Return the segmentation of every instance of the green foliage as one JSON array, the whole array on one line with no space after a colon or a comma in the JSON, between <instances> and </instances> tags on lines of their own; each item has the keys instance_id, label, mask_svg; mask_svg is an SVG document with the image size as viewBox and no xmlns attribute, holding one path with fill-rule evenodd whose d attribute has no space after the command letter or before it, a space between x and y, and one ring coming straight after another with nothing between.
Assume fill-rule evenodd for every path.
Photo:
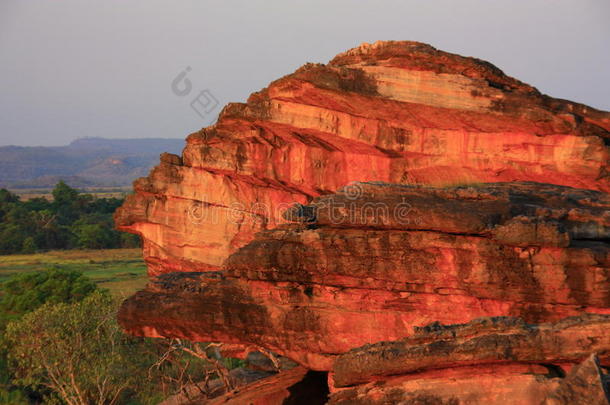
<instances>
[{"instance_id":1,"label":"green foliage","mask_svg":"<svg viewBox=\"0 0 610 405\"><path fill-rule=\"evenodd\" d=\"M90 194L81 194L61 180L52 192L54 200L50 202L42 198L36 198L22 203L18 196L4 189L0 189L0 254L31 253L39 250L80 248L99 249L140 246L135 237L124 237L121 232L115 230L112 216L115 210L122 204L123 200L115 198L97 198Z\"/></svg>"},{"instance_id":2,"label":"green foliage","mask_svg":"<svg viewBox=\"0 0 610 405\"><path fill-rule=\"evenodd\" d=\"M19 197L5 189L0 189L0 203L4 204L9 203L15 203L19 201Z\"/></svg>"},{"instance_id":3,"label":"green foliage","mask_svg":"<svg viewBox=\"0 0 610 405\"><path fill-rule=\"evenodd\" d=\"M0 404L12 405L21 404L26 404L30 402L26 394L21 390L2 390L0 393Z\"/></svg>"},{"instance_id":4,"label":"green foliage","mask_svg":"<svg viewBox=\"0 0 610 405\"><path fill-rule=\"evenodd\" d=\"M3 256L0 261L0 284L15 274L42 271L46 271L50 269L63 269L67 271L81 272L101 288L108 288L115 296L125 297L144 287L148 279L146 273L146 266L142 258L141 249L109 249L87 250L74 249L72 250L56 250L48 252L39 252L34 254Z\"/></svg>"},{"instance_id":5,"label":"green foliage","mask_svg":"<svg viewBox=\"0 0 610 405\"><path fill-rule=\"evenodd\" d=\"M130 386L134 386L138 373L134 368L133 358L140 347L128 341L131 339L124 335L115 320L116 304L109 294L95 292L79 302L68 304L46 304L34 311L23 316L20 320L11 322L7 327L6 336L10 349L9 360L15 371L15 382L33 388L46 387L52 390L67 404L117 404Z\"/></svg>"},{"instance_id":6,"label":"green foliage","mask_svg":"<svg viewBox=\"0 0 610 405\"><path fill-rule=\"evenodd\" d=\"M223 361L224 366L228 369L231 370L236 368L243 367L246 365L246 361L242 359L234 358L224 358Z\"/></svg>"},{"instance_id":7,"label":"green foliage","mask_svg":"<svg viewBox=\"0 0 610 405\"><path fill-rule=\"evenodd\" d=\"M2 284L2 295L0 299L0 312L2 319L14 319L24 314L35 310L46 303L54 304L59 303L74 303L82 300L97 289L97 285L91 281L80 272L60 269L50 269L52 270L27 273L19 273L12 276Z\"/></svg>"},{"instance_id":8,"label":"green foliage","mask_svg":"<svg viewBox=\"0 0 610 405\"><path fill-rule=\"evenodd\" d=\"M52 192L54 204L61 206L69 206L77 201L78 197L78 191L74 189L69 186L61 179Z\"/></svg>"},{"instance_id":9,"label":"green foliage","mask_svg":"<svg viewBox=\"0 0 610 405\"><path fill-rule=\"evenodd\" d=\"M5 336L10 369L13 373L12 383L31 396L44 397L44 403L89 404L156 404L169 395L177 393L190 383L214 377L215 372L207 360L194 357L178 348L170 341L162 339L148 339L131 337L124 334L116 321L117 302L107 293L98 290L88 295L82 300L70 303L46 303L35 310L8 324ZM7 393L3 395L20 395Z\"/></svg>"},{"instance_id":10,"label":"green foliage","mask_svg":"<svg viewBox=\"0 0 610 405\"><path fill-rule=\"evenodd\" d=\"M45 198L40 197L36 197L28 200L23 203L23 204L28 210L33 211L37 211L50 210L52 206L51 202Z\"/></svg>"},{"instance_id":11,"label":"green foliage","mask_svg":"<svg viewBox=\"0 0 610 405\"><path fill-rule=\"evenodd\" d=\"M91 249L100 249L112 247L117 247L119 240L115 232L108 228L100 224L84 224L73 227L73 231L76 237L76 246L80 248Z\"/></svg>"},{"instance_id":12,"label":"green foliage","mask_svg":"<svg viewBox=\"0 0 610 405\"><path fill-rule=\"evenodd\" d=\"M24 239L22 246L21 252L24 253L31 254L36 252L37 250L37 245L33 237L29 236Z\"/></svg>"},{"instance_id":13,"label":"green foliage","mask_svg":"<svg viewBox=\"0 0 610 405\"><path fill-rule=\"evenodd\" d=\"M17 273L6 280L2 285L2 292L0 300L0 331L4 332L6 325L9 321L18 319L25 314L35 310L46 304L71 303L80 301L97 290L97 286L79 272L59 269L50 269L52 270L27 273ZM0 337L1 348L0 355L0 384L3 388L0 392L0 403L26 403L26 392L23 388L14 386L13 377L7 367L6 363L8 350L12 346L6 341L6 337L3 333ZM28 394L35 396L40 393L30 389Z\"/></svg>"},{"instance_id":14,"label":"green foliage","mask_svg":"<svg viewBox=\"0 0 610 405\"><path fill-rule=\"evenodd\" d=\"M28 403L25 392L17 387L11 385L11 375L8 369L7 360L7 354L6 345L4 341L4 337L2 334L2 349L0 353L0 404L24 404Z\"/></svg>"},{"instance_id":15,"label":"green foliage","mask_svg":"<svg viewBox=\"0 0 610 405\"><path fill-rule=\"evenodd\" d=\"M1 284L0 302L1 328L5 333L0 333L0 404L109 404L116 403L136 405L155 404L168 396L179 392L186 384L214 377L209 363L179 350L169 340L136 338L125 335L116 322L117 303L106 290L101 290L80 272L66 269L51 269L44 271L14 274ZM103 386L100 397L99 386Z\"/></svg>"},{"instance_id":16,"label":"green foliage","mask_svg":"<svg viewBox=\"0 0 610 405\"><path fill-rule=\"evenodd\" d=\"M124 248L137 248L141 246L140 236L132 234L123 232L121 232L120 235L120 246Z\"/></svg>"},{"instance_id":17,"label":"green foliage","mask_svg":"<svg viewBox=\"0 0 610 405\"><path fill-rule=\"evenodd\" d=\"M12 253L19 252L22 248L25 237L24 236L24 232L20 226L16 224L9 223L0 225L0 253Z\"/></svg>"}]
</instances>

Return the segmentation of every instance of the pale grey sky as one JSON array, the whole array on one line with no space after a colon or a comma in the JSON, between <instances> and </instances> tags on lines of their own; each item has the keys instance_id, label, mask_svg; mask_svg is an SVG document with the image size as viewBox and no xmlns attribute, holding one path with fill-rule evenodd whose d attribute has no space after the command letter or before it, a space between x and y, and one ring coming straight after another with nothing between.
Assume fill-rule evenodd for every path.
<instances>
[{"instance_id":1,"label":"pale grey sky","mask_svg":"<svg viewBox=\"0 0 610 405\"><path fill-rule=\"evenodd\" d=\"M62 145L82 136L125 137L183 137L207 124L224 104L231 101L244 101L250 93L264 87L272 80L291 72L306 62L326 62L336 54L361 43L387 39L423 41L443 50L488 60L509 74L535 86L544 93L581 102L610 111L610 0L443 0L396 1L332 0L287 1L283 0L214 1L106 0L0 0L0 145ZM220 106L202 118L189 106L190 101L206 88L218 99ZM171 92L171 81L188 66L192 69L187 76L193 85L189 96L180 97Z\"/></svg>"}]
</instances>

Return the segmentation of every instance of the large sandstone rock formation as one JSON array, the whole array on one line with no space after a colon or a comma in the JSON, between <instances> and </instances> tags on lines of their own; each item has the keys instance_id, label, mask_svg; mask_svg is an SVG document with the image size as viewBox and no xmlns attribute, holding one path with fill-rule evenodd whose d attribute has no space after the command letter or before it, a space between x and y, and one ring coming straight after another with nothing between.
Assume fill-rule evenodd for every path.
<instances>
[{"instance_id":1,"label":"large sandstone rock formation","mask_svg":"<svg viewBox=\"0 0 610 405\"><path fill-rule=\"evenodd\" d=\"M413 327L435 322L460 323L484 316L514 315L530 322L552 321L584 312L610 313L610 245L605 242L610 236L610 196L601 192L530 183L500 183L450 188L357 183L341 193L316 198L312 204L287 212L297 223L262 232L253 241L229 257L222 272L176 272L159 276L123 305L119 318L131 334L154 336L174 336L193 340L251 344L269 348L315 370L329 370L336 355L366 343L396 339L411 334Z\"/></svg>"},{"instance_id":2,"label":"large sandstone rock formation","mask_svg":"<svg viewBox=\"0 0 610 405\"><path fill-rule=\"evenodd\" d=\"M591 404L603 405L608 403L607 388L607 377L600 367L597 356L587 354L597 352L608 362L610 354L610 316L597 316L589 315L566 319L555 324L529 325L513 318L485 318L466 324L447 327L437 324L418 329L414 336L392 342L384 342L355 349L339 357L333 368L333 378L336 389L328 402L333 405L430 404L479 404L516 405L529 404L550 405Z\"/></svg>"},{"instance_id":3,"label":"large sandstone rock formation","mask_svg":"<svg viewBox=\"0 0 610 405\"><path fill-rule=\"evenodd\" d=\"M283 209L294 203L304 203L316 196L333 192L353 181L381 181L393 183L443 185L483 182L533 181L610 192L608 173L608 144L610 140L610 115L583 105L542 95L534 88L505 75L489 63L436 50L428 45L411 42L379 42L372 45L365 44L339 55L326 65L308 64L250 97L247 103L236 103L226 106L216 124L189 136L182 156L166 155L149 176L135 182L135 193L115 216L119 229L140 234L144 242L144 254L151 273L218 269L230 253L248 243L258 231L275 227L281 220Z\"/></svg>"},{"instance_id":4,"label":"large sandstone rock formation","mask_svg":"<svg viewBox=\"0 0 610 405\"><path fill-rule=\"evenodd\" d=\"M135 193L115 215L119 228L142 235L151 283L122 305L118 321L134 335L223 342L238 348L263 348L290 358L318 375L300 384L304 371L278 377L215 400L236 403L299 403L290 387L321 383L320 373L329 373L329 386L319 387L317 401L331 388L330 404L602 403L607 400L605 366L610 365L610 194L610 113L543 95L485 62L438 51L427 45L409 42L366 44L339 55L327 65L309 64L252 95L246 104L228 104L216 125L189 136L182 156L165 154L150 176L135 182Z\"/></svg>"}]
</instances>

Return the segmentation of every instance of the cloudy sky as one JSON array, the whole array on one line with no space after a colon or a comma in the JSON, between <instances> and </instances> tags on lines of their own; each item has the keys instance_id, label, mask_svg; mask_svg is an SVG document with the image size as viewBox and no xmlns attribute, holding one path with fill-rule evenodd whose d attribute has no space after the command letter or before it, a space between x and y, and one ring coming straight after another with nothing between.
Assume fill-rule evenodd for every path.
<instances>
[{"instance_id":1,"label":"cloudy sky","mask_svg":"<svg viewBox=\"0 0 610 405\"><path fill-rule=\"evenodd\" d=\"M423 41L443 50L489 60L509 74L533 85L548 95L577 101L610 111L610 0L524 0L502 1L478 0L415 1L313 0L306 1L254 0L243 1L77 0L0 0L0 145L61 145L83 136L98 136L114 138L153 137L183 138L189 133L209 124L222 105L231 101L242 101L274 79L291 72L306 62L327 62L336 54L360 43L386 39ZM181 97L172 90L172 82L182 71L191 84L189 93ZM196 114L189 103L204 91L203 105Z\"/></svg>"}]
</instances>

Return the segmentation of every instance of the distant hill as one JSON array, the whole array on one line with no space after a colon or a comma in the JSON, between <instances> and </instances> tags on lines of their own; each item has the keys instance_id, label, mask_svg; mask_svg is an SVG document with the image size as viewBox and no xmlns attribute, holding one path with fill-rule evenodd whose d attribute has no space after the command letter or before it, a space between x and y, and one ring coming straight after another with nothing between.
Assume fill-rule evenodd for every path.
<instances>
[{"instance_id":1,"label":"distant hill","mask_svg":"<svg viewBox=\"0 0 610 405\"><path fill-rule=\"evenodd\" d=\"M44 188L53 187L61 178L73 187L116 186L128 186L136 178L146 175L151 168L158 163L160 153L165 152L179 154L184 146L184 140L155 138L132 139L80 138L66 146L54 147L32 147L10 146L0 147L0 187L17 189L22 188Z\"/></svg>"}]
</instances>

